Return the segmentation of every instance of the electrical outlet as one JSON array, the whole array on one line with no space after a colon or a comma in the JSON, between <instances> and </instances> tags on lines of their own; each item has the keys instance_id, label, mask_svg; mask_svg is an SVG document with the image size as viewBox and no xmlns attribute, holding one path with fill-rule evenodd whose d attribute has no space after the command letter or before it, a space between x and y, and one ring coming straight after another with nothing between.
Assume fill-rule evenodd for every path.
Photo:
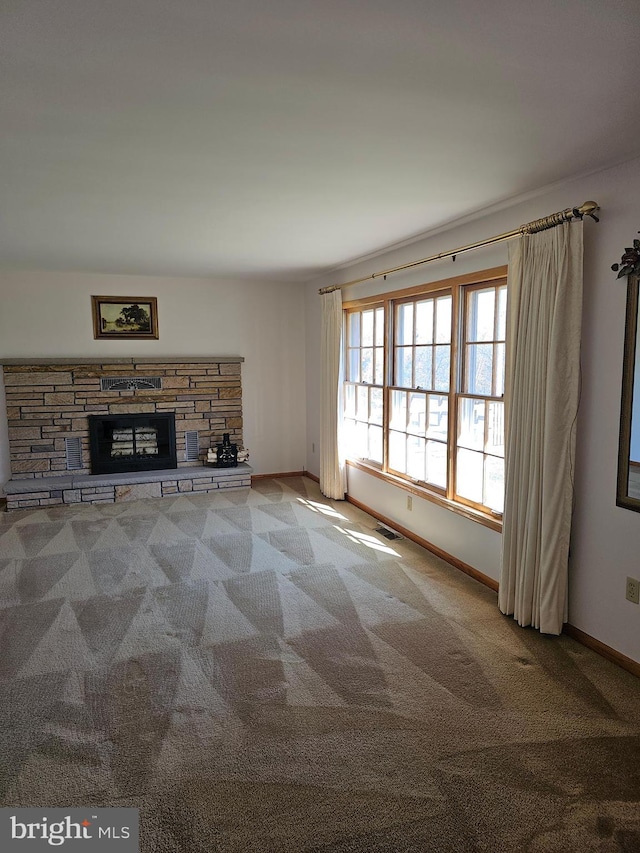
<instances>
[{"instance_id":1,"label":"electrical outlet","mask_svg":"<svg viewBox=\"0 0 640 853\"><path fill-rule=\"evenodd\" d=\"M636 579L627 577L626 586L626 599L631 602L636 604L640 604L640 582Z\"/></svg>"},{"instance_id":2,"label":"electrical outlet","mask_svg":"<svg viewBox=\"0 0 640 853\"><path fill-rule=\"evenodd\" d=\"M412 497L411 495L407 495L407 500L406 504L407 508L408 511L412 511Z\"/></svg>"}]
</instances>

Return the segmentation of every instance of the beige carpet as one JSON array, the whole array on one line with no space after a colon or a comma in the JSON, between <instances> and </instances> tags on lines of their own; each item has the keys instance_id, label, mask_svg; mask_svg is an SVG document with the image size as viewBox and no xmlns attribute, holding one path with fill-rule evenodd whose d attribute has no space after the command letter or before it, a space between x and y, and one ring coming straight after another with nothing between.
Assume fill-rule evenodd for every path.
<instances>
[{"instance_id":1,"label":"beige carpet","mask_svg":"<svg viewBox=\"0 0 640 853\"><path fill-rule=\"evenodd\" d=\"M499 852L640 851L640 681L567 638L544 638L497 613L495 594L406 540L389 542L373 532L376 522L350 505L326 501L309 479L261 480L252 491L4 514L0 519L0 791L3 806L139 806L143 853L263 853L271 851Z\"/></svg>"}]
</instances>

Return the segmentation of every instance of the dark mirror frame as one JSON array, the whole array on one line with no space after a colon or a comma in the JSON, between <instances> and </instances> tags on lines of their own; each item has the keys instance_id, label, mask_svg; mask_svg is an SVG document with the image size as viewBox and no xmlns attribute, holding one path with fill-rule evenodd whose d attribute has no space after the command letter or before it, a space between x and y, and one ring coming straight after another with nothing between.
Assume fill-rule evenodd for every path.
<instances>
[{"instance_id":1,"label":"dark mirror frame","mask_svg":"<svg viewBox=\"0 0 640 853\"><path fill-rule=\"evenodd\" d=\"M634 380L638 325L638 312L640 280L640 276L634 274L628 278L622 387L619 447L617 493L616 504L621 507L640 512L640 499L629 496L629 476Z\"/></svg>"}]
</instances>

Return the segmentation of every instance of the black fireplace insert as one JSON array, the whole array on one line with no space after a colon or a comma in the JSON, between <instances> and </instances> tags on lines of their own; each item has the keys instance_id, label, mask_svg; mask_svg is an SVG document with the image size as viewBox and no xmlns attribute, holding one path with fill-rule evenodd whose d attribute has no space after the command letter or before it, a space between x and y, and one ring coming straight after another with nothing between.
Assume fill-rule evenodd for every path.
<instances>
[{"instance_id":1,"label":"black fireplace insert","mask_svg":"<svg viewBox=\"0 0 640 853\"><path fill-rule=\"evenodd\" d=\"M126 472L171 469L177 468L174 413L145 414L122 415L92 415L88 417L89 423L91 470L93 474L119 473Z\"/></svg>"}]
</instances>

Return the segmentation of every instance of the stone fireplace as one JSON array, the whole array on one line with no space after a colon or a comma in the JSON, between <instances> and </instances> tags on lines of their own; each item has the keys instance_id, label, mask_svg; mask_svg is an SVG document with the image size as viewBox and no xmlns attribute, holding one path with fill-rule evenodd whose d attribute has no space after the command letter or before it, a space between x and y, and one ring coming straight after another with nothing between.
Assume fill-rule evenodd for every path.
<instances>
[{"instance_id":1,"label":"stone fireplace","mask_svg":"<svg viewBox=\"0 0 640 853\"><path fill-rule=\"evenodd\" d=\"M250 468L246 464L217 478L215 469L204 465L207 451L229 433L232 441L243 447L241 357L176 358L68 359L6 359L2 360L7 407L12 478L5 488L9 508L114 499L128 486L140 486L149 481L156 484L151 492L162 494L250 484ZM108 447L109 463L92 467L91 456L92 442L95 449ZM91 439L89 424L103 422ZM143 494L142 488L129 488L128 495ZM120 469L132 465L134 472L130 475ZM170 422L170 436L160 422ZM155 464L162 455L161 468Z\"/></svg>"}]
</instances>

